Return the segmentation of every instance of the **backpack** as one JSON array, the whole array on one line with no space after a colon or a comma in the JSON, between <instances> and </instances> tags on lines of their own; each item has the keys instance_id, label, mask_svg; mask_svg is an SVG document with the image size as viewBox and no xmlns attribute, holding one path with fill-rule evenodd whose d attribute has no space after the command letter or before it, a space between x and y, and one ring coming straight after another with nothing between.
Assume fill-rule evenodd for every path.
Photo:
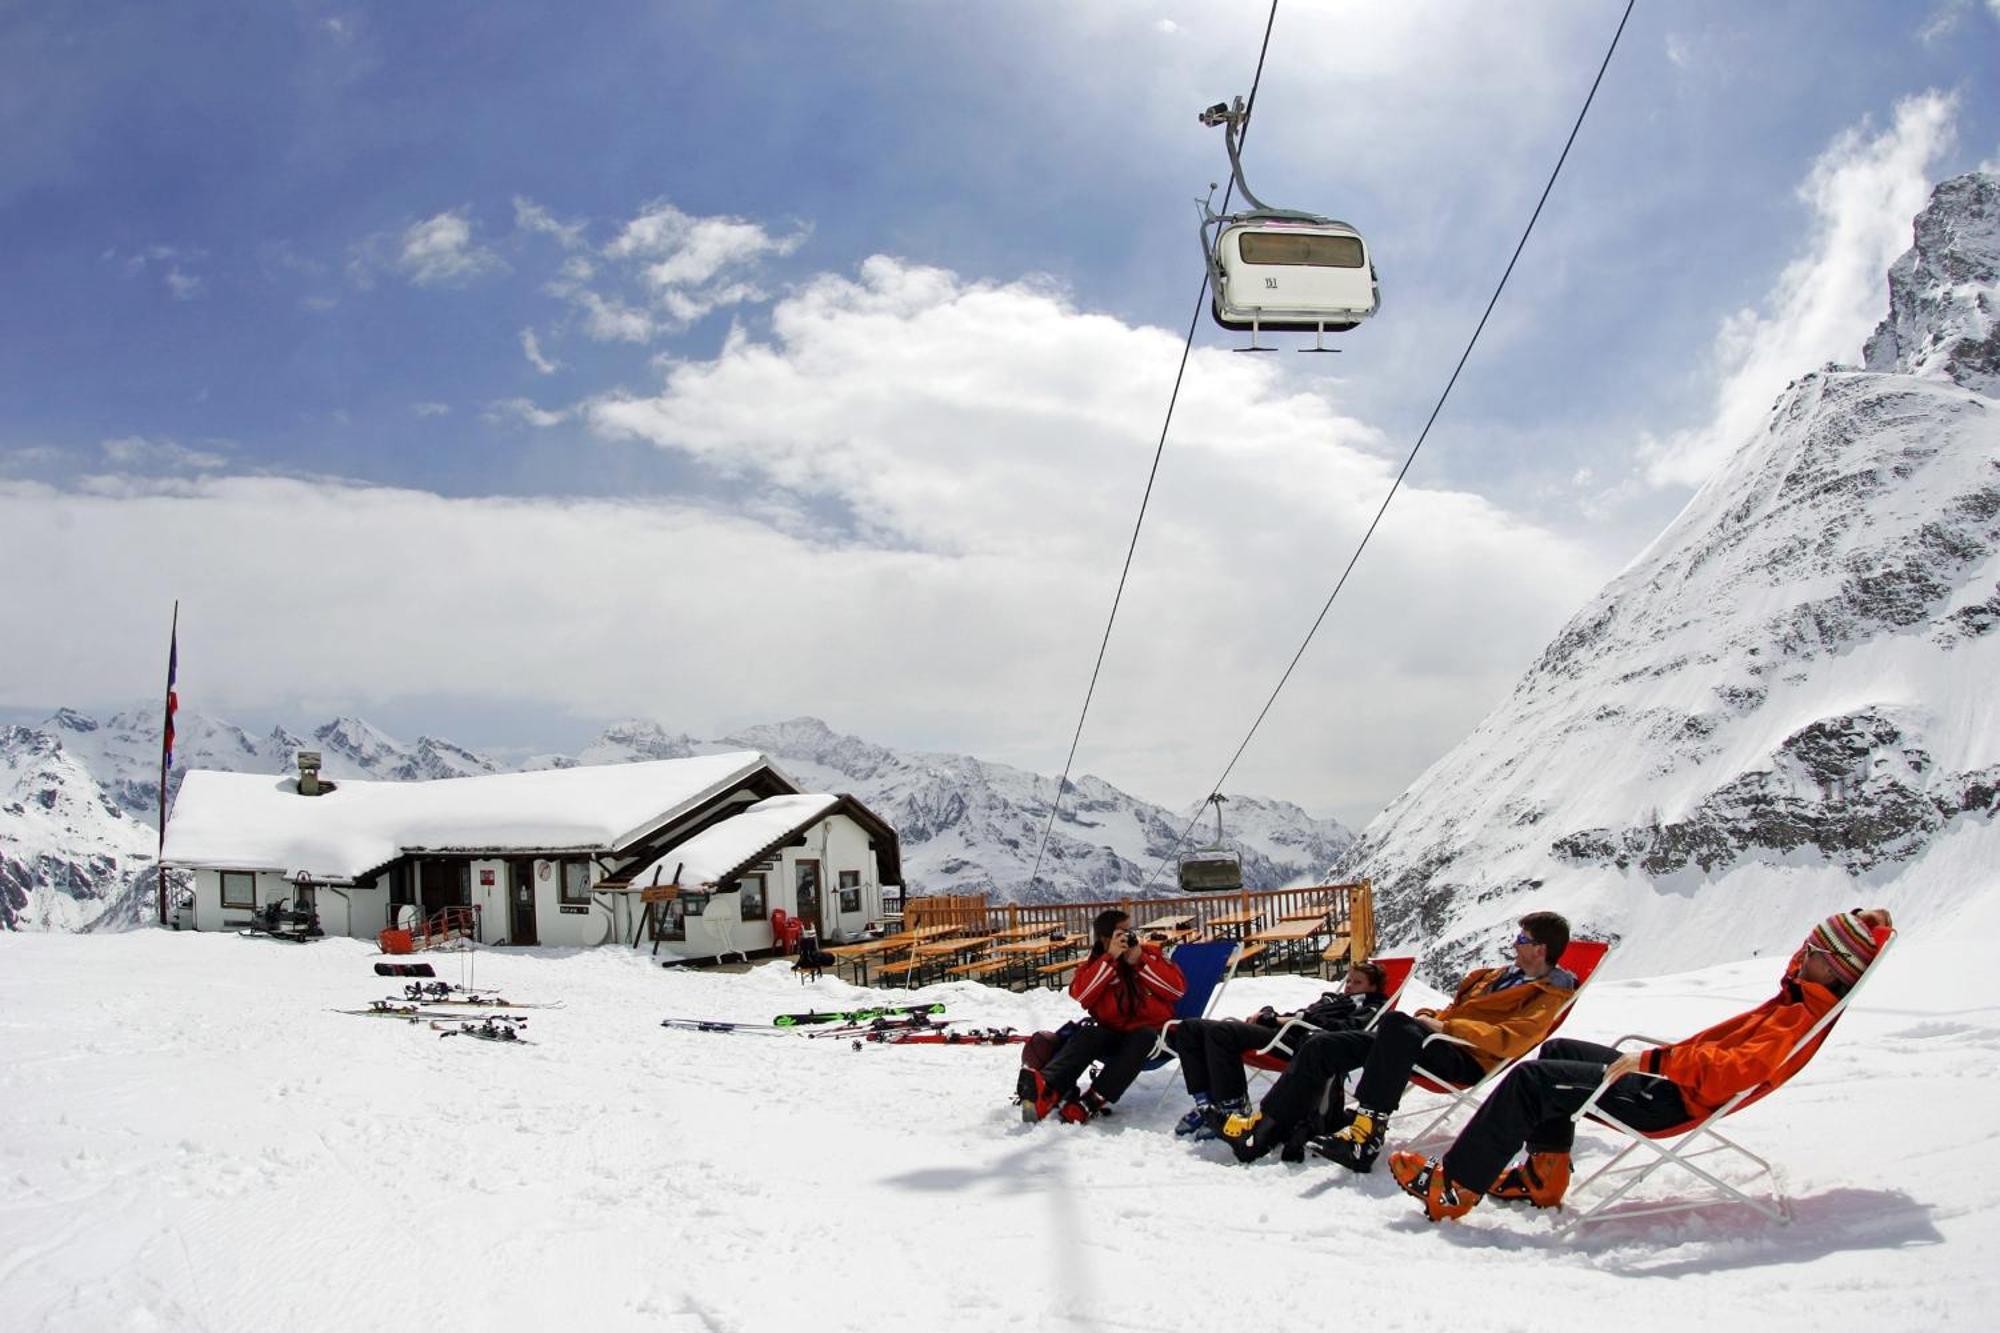
<instances>
[{"instance_id":1,"label":"backpack","mask_svg":"<svg viewBox=\"0 0 2000 1333\"><path fill-rule=\"evenodd\" d=\"M1023 1068L1041 1070L1081 1025L1073 1020L1052 1031L1039 1031L1029 1036L1024 1044L1021 1062Z\"/></svg>"}]
</instances>

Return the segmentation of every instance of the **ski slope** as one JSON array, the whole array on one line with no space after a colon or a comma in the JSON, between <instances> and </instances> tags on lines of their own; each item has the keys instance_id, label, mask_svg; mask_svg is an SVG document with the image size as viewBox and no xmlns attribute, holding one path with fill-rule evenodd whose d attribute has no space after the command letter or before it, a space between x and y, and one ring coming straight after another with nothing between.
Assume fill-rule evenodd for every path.
<instances>
[{"instance_id":1,"label":"ski slope","mask_svg":"<svg viewBox=\"0 0 2000 1333\"><path fill-rule=\"evenodd\" d=\"M0 935L0 1307L7 1330L862 1329L874 1330L1319 1328L1341 1309L1373 1330L1544 1327L1549 1301L1603 1329L1983 1325L2000 1297L2000 1011L1984 986L2000 905L1973 902L1944 929L1906 920L1903 940L1814 1064L1783 1091L1737 1118L1737 1136L1780 1164L1798 1209L1788 1229L1733 1207L1613 1225L1570 1244L1553 1240L1551 1217L1486 1204L1457 1226L1430 1226L1382 1171L1356 1178L1327 1163L1235 1165L1222 1145L1189 1146L1169 1134L1185 1103L1173 1070L1145 1075L1113 1122L1025 1127L1008 1101L1019 1047L881 1047L781 1035L682 1032L657 1026L666 1015L766 1021L779 1012L940 998L961 1024L1044 1028L1076 1012L1061 993L1016 995L965 983L894 993L795 980L781 963L735 973L666 972L628 951L481 951L475 980L562 1009L529 1014L530 1047L441 1039L426 1026L329 1012L397 992L364 943L336 938L301 947L228 935ZM1637 1029L1676 1037L1762 1000L1780 964L1768 956L1664 977L1604 980L1583 999L1568 1032L1606 1038ZM1233 984L1224 1011L1298 1005L1321 989L1309 979L1271 978Z\"/></svg>"}]
</instances>

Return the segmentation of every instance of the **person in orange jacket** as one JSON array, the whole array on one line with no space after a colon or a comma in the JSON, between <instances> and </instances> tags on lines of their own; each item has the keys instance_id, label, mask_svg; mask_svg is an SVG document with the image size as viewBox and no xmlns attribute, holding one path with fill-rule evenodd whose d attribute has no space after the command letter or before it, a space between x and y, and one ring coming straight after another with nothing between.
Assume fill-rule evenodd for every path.
<instances>
[{"instance_id":1,"label":"person in orange jacket","mask_svg":"<svg viewBox=\"0 0 2000 1333\"><path fill-rule=\"evenodd\" d=\"M1547 1042L1537 1058L1508 1072L1440 1161L1414 1153L1391 1154L1391 1170L1402 1188L1421 1201L1431 1221L1460 1217L1486 1196L1548 1207L1559 1205L1569 1185L1575 1114L1602 1083L1610 1084L1597 1104L1621 1122L1641 1131L1662 1130L1702 1119L1745 1089L1789 1078L1811 1053L1809 1049L1788 1060L1786 1055L1856 982L1894 927L1888 910L1878 908L1837 913L1816 926L1786 968L1778 994L1758 1007L1670 1045L1626 1053L1584 1041L1557 1039ZM1509 1169L1506 1164L1525 1147L1527 1160Z\"/></svg>"},{"instance_id":2,"label":"person in orange jacket","mask_svg":"<svg viewBox=\"0 0 2000 1333\"><path fill-rule=\"evenodd\" d=\"M1533 912L1520 919L1512 967L1475 969L1460 982L1453 1002L1443 1009L1386 1014L1372 1032L1328 1032L1308 1038L1252 1116L1230 1116L1220 1132L1240 1161L1253 1161L1283 1144L1285 1160L1302 1160L1314 1107L1330 1099L1331 1120L1340 1123L1343 1080L1349 1071L1360 1069L1355 1112L1339 1130L1311 1141L1313 1151L1358 1172L1370 1171L1410 1076L1417 1067L1458 1084L1474 1082L1499 1061L1524 1054L1539 1043L1578 985L1575 977L1557 965L1571 935L1566 919L1554 912ZM1424 1044L1435 1033L1455 1040Z\"/></svg>"},{"instance_id":3,"label":"person in orange jacket","mask_svg":"<svg viewBox=\"0 0 2000 1333\"><path fill-rule=\"evenodd\" d=\"M1041 1069L1022 1068L1016 1088L1024 1120L1035 1123L1056 1109L1063 1121L1079 1124L1106 1113L1136 1078L1187 986L1183 974L1155 945L1141 940L1124 911L1109 909L1094 918L1092 953L1077 969L1068 991L1089 1013L1093 1021L1080 1025ZM1088 1089L1078 1093L1075 1083L1089 1065L1101 1059L1104 1065Z\"/></svg>"}]
</instances>

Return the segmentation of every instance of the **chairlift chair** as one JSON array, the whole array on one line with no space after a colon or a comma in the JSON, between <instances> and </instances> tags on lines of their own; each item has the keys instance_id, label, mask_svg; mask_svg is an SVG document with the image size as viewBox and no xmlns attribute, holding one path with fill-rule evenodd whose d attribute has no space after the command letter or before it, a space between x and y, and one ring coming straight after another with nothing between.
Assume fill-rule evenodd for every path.
<instances>
[{"instance_id":1,"label":"chairlift chair","mask_svg":"<svg viewBox=\"0 0 2000 1333\"><path fill-rule=\"evenodd\" d=\"M1267 206L1249 190L1240 162L1240 138L1249 113L1240 97L1231 104L1216 104L1200 114L1202 124L1223 126L1234 182L1251 208L1232 214L1215 214L1206 199L1200 200L1202 245L1212 287L1211 315L1222 328L1252 333L1250 351L1273 350L1259 345L1256 336L1263 330L1314 332L1316 352L1338 351L1323 344L1325 333L1349 331L1380 309L1379 284L1367 243L1355 227L1330 217Z\"/></svg>"},{"instance_id":2,"label":"chairlift chair","mask_svg":"<svg viewBox=\"0 0 2000 1333\"><path fill-rule=\"evenodd\" d=\"M1243 886L1240 856L1224 847L1221 805L1226 798L1217 792L1209 797L1207 803L1214 805L1218 822L1216 842L1209 847L1190 852L1179 859L1179 883L1183 893L1239 892Z\"/></svg>"}]
</instances>

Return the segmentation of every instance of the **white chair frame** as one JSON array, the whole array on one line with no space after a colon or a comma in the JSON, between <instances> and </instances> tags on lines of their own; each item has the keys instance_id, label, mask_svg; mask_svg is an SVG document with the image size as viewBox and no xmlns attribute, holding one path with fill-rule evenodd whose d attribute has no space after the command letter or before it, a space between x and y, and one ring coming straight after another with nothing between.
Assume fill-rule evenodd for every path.
<instances>
[{"instance_id":1,"label":"white chair frame","mask_svg":"<svg viewBox=\"0 0 2000 1333\"><path fill-rule=\"evenodd\" d=\"M1444 1128L1460 1111L1474 1107L1483 1096L1484 1090L1539 1046L1539 1041L1536 1046L1510 1059L1502 1059L1473 1083L1449 1093L1442 1109L1407 1142L1410 1147L1445 1137ZM1587 977L1582 980L1550 1019L1543 1039L1553 1033L1582 995L1602 972L1616 945L1608 943L1605 951ZM1468 1042L1439 1032L1425 1037L1424 1046L1442 1042L1462 1046L1469 1050L1478 1049ZM1442 1084L1442 1079L1432 1079Z\"/></svg>"},{"instance_id":2,"label":"white chair frame","mask_svg":"<svg viewBox=\"0 0 2000 1333\"><path fill-rule=\"evenodd\" d=\"M1286 1042L1288 1035L1296 1028L1306 1028L1308 1037L1320 1030L1294 1015L1281 1024L1267 1043L1248 1054L1268 1055ZM1371 1016L1361 1031L1373 1032L1385 1015L1394 1009L1402 992L1414 977L1414 967L1395 991L1386 997L1384 1003ZM1277 1075L1275 1071L1253 1066L1246 1077L1246 1087L1253 1095L1267 1079L1274 1081Z\"/></svg>"},{"instance_id":3,"label":"white chair frame","mask_svg":"<svg viewBox=\"0 0 2000 1333\"><path fill-rule=\"evenodd\" d=\"M1580 1124L1585 1117L1622 1135L1627 1140L1615 1155L1569 1191L1567 1207L1599 1181L1622 1175L1630 1178L1564 1222L1557 1234L1566 1239L1587 1224L1692 1210L1717 1201L1713 1196L1663 1202L1609 1212L1610 1207L1659 1169L1672 1162L1718 1190L1722 1201L1743 1203L1771 1221L1787 1226L1793 1216L1790 1202L1771 1163L1721 1133L1717 1125L1765 1087L1764 1082L1743 1090L1673 1140L1651 1138L1620 1121L1597 1104L1612 1082L1606 1078L1571 1118ZM1821 1039L1878 969L1896 937L1892 931L1855 984L1791 1047L1779 1067L1787 1066L1803 1050L1814 1056L1813 1043ZM1755 1166L1744 1186L1767 1180L1771 1199L1767 1202L1694 1163L1697 1158L1729 1153ZM1616 1049L1633 1040L1657 1046L1670 1043L1640 1034L1626 1034L1613 1044ZM1651 1159L1632 1166L1619 1165L1641 1146L1655 1154ZM1705 1140L1714 1140L1709 1146L1695 1147Z\"/></svg>"}]
</instances>

